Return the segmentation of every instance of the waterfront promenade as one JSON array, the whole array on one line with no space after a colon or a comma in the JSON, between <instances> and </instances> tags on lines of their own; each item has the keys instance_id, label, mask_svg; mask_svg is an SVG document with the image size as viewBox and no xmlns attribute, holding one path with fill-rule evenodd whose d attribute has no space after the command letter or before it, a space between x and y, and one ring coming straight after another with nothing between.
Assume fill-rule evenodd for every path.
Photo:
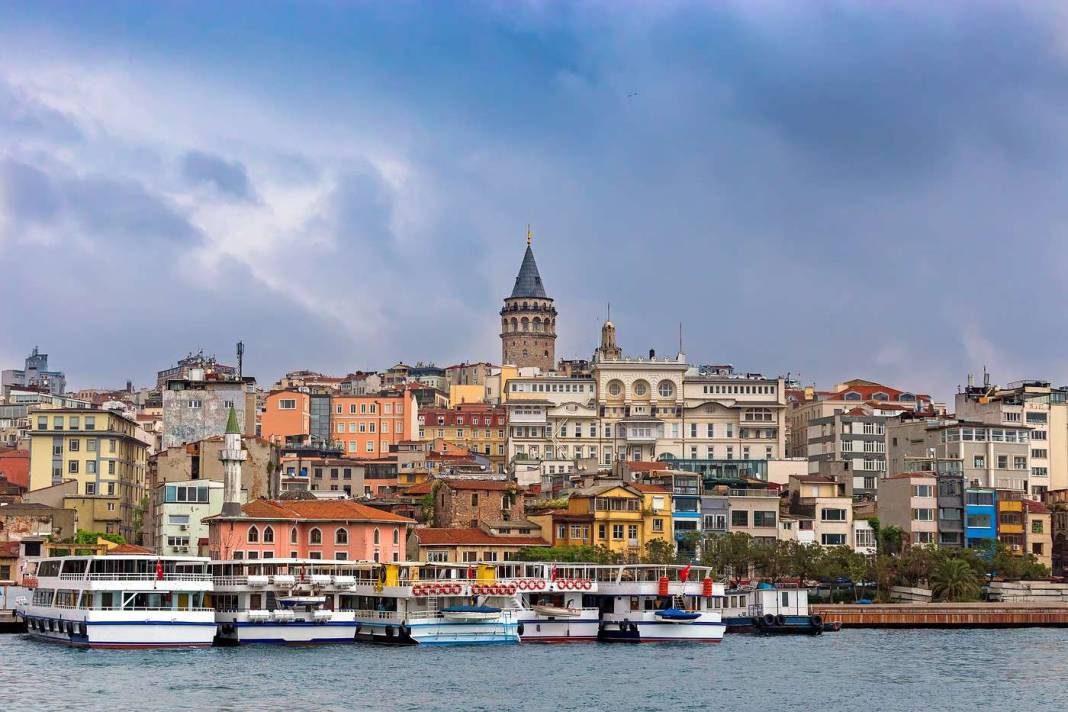
<instances>
[{"instance_id":1,"label":"waterfront promenade","mask_svg":"<svg viewBox=\"0 0 1068 712\"><path fill-rule=\"evenodd\" d=\"M844 628L1006 628L1029 627L1068 627L1068 604L984 602L971 603L891 604L816 604L811 606L812 613L821 615L825 622L840 622Z\"/></svg>"}]
</instances>

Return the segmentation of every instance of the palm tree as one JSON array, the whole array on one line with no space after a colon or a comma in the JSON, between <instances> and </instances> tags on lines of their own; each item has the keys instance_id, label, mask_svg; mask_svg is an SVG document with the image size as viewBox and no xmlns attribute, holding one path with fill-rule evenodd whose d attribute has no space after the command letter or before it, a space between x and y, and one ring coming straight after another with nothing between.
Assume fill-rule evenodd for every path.
<instances>
[{"instance_id":1,"label":"palm tree","mask_svg":"<svg viewBox=\"0 0 1068 712\"><path fill-rule=\"evenodd\" d=\"M940 601L966 601L978 599L980 594L980 585L972 567L964 560L956 558L949 558L941 562L931 578L933 583L932 592L935 598Z\"/></svg>"}]
</instances>

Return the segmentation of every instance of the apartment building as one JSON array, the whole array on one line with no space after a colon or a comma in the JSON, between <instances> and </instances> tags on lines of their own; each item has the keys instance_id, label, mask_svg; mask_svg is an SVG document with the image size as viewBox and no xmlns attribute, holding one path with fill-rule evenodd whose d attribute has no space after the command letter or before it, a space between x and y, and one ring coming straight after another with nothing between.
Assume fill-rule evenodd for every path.
<instances>
[{"instance_id":1,"label":"apartment building","mask_svg":"<svg viewBox=\"0 0 1068 712\"><path fill-rule=\"evenodd\" d=\"M887 428L889 467L892 472L909 472L928 469L936 462L939 472L961 472L966 486L1029 493L1031 484L1030 455L1030 427L1020 424L1002 424L995 426L979 421L940 417L936 418L911 418L889 423ZM1049 478L1042 478L1043 487Z\"/></svg>"},{"instance_id":2,"label":"apartment building","mask_svg":"<svg viewBox=\"0 0 1068 712\"><path fill-rule=\"evenodd\" d=\"M331 393L304 388L271 391L265 398L263 411L261 415L260 436L274 444L283 445L314 444L329 443L334 441L331 425L333 410Z\"/></svg>"},{"instance_id":3,"label":"apartment building","mask_svg":"<svg viewBox=\"0 0 1068 712\"><path fill-rule=\"evenodd\" d=\"M449 408L429 408L420 410L418 418L418 440L423 441L441 441L451 446L464 449L472 453L482 455L488 459L494 472L504 473L508 462L507 447L508 409L502 406L495 406L483 403L465 403Z\"/></svg>"},{"instance_id":4,"label":"apartment building","mask_svg":"<svg viewBox=\"0 0 1068 712\"><path fill-rule=\"evenodd\" d=\"M90 409L53 409L31 414L30 451L30 490L38 490L71 481L78 483L69 496L93 498L90 506L84 506L83 528L88 528L90 521L106 522L101 530L114 531L133 541L135 519L145 493L147 444L136 436L138 427L136 422L115 412Z\"/></svg>"},{"instance_id":5,"label":"apartment building","mask_svg":"<svg viewBox=\"0 0 1068 712\"><path fill-rule=\"evenodd\" d=\"M791 514L804 516L810 518L812 522L814 542L824 546L853 546L853 503L849 483L839 481L831 477L820 475L799 475L790 478L788 490L789 494L789 510Z\"/></svg>"},{"instance_id":6,"label":"apartment building","mask_svg":"<svg viewBox=\"0 0 1068 712\"><path fill-rule=\"evenodd\" d=\"M207 372L193 367L185 378L169 378L162 393L162 420L163 424L162 447L167 448L224 434L226 427L230 408L234 408L237 415L238 425L244 435L256 435L257 396L254 378L225 375L218 372Z\"/></svg>"},{"instance_id":7,"label":"apartment building","mask_svg":"<svg viewBox=\"0 0 1068 712\"><path fill-rule=\"evenodd\" d=\"M902 531L905 541L914 546L929 545L938 543L938 480L932 473L898 473L888 477L881 483L877 505L878 517L881 525L898 527Z\"/></svg>"},{"instance_id":8,"label":"apartment building","mask_svg":"<svg viewBox=\"0 0 1068 712\"><path fill-rule=\"evenodd\" d=\"M1031 380L1014 382L1003 388L989 385L989 376L984 374L984 385L978 386L972 385L970 375L968 388L956 395L955 405L958 418L982 422L993 426L1014 427L1025 426L1029 428L1029 493L1040 499L1046 491L1068 488L1068 389L1051 387L1048 382Z\"/></svg>"},{"instance_id":9,"label":"apartment building","mask_svg":"<svg viewBox=\"0 0 1068 712\"><path fill-rule=\"evenodd\" d=\"M198 555L203 540L205 544L209 534L208 523L203 520L222 511L223 485L222 481L202 480L188 480L179 482L167 482L156 487L152 495L154 500L152 533L145 541L153 546L157 554L166 556L185 555ZM242 490L242 502L246 493Z\"/></svg>"},{"instance_id":10,"label":"apartment building","mask_svg":"<svg viewBox=\"0 0 1068 712\"><path fill-rule=\"evenodd\" d=\"M411 388L394 391L385 391L375 395L355 396L341 395L333 397L331 427L333 440L342 444L344 451L351 456L370 458L387 456L391 447L402 441L411 440L418 432L418 406Z\"/></svg>"}]
</instances>

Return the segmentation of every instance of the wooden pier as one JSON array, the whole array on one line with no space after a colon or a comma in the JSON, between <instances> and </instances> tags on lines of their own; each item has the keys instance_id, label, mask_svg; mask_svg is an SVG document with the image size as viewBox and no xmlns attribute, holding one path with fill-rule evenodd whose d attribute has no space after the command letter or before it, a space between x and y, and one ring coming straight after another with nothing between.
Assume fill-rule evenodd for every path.
<instances>
[{"instance_id":1,"label":"wooden pier","mask_svg":"<svg viewBox=\"0 0 1068 712\"><path fill-rule=\"evenodd\" d=\"M822 615L824 622L840 622L844 628L995 628L1034 627L1068 627L1068 604L1004 603L993 603L869 604L865 605L845 604L815 604L810 607L812 613Z\"/></svg>"}]
</instances>

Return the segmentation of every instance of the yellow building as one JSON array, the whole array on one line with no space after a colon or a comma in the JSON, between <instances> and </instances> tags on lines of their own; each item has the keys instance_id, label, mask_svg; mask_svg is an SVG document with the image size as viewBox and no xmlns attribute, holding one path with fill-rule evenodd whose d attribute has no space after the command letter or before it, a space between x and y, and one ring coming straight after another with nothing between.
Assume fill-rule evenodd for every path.
<instances>
[{"instance_id":1,"label":"yellow building","mask_svg":"<svg viewBox=\"0 0 1068 712\"><path fill-rule=\"evenodd\" d=\"M468 403L449 408L427 408L418 410L418 440L436 443L442 443L480 455L488 459L494 472L504 473L507 463L507 413L504 407L481 403Z\"/></svg>"},{"instance_id":2,"label":"yellow building","mask_svg":"<svg viewBox=\"0 0 1068 712\"><path fill-rule=\"evenodd\" d=\"M655 539L671 540L671 494L666 489L656 486L627 484L620 482L608 482L577 490L571 494L566 511L553 512L552 517L552 541L555 546L602 546L630 558L639 558L648 543Z\"/></svg>"},{"instance_id":3,"label":"yellow building","mask_svg":"<svg viewBox=\"0 0 1068 712\"><path fill-rule=\"evenodd\" d=\"M145 494L145 475L147 456L147 445L136 437L137 423L117 413L79 407L75 409L59 409L31 413L31 435L30 490L37 490L71 480L77 482L77 493L70 493L76 497L93 498L93 502L78 508L88 516L91 511L95 523L98 512L101 516L100 522L114 524L115 512L108 509L108 501L117 507L117 532L130 541L134 538L136 513ZM78 525L85 529L96 525L80 518ZM100 530L110 531L106 526Z\"/></svg>"},{"instance_id":4,"label":"yellow building","mask_svg":"<svg viewBox=\"0 0 1068 712\"><path fill-rule=\"evenodd\" d=\"M454 384L449 386L449 404L453 407L467 403L482 403L486 401L486 387L482 384Z\"/></svg>"}]
</instances>

